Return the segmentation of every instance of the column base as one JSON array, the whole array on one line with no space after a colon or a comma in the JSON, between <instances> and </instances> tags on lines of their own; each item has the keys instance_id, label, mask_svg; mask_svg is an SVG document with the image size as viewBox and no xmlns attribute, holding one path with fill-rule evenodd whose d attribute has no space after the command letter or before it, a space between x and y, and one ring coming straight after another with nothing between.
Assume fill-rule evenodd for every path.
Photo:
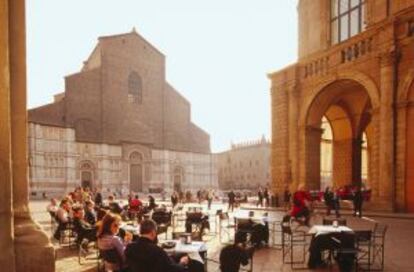
<instances>
[{"instance_id":1,"label":"column base","mask_svg":"<svg viewBox=\"0 0 414 272\"><path fill-rule=\"evenodd\" d=\"M51 244L47 235L38 224L37 224L29 217L24 218L15 218L14 231L15 229L15 238L14 242L16 270L18 272L51 272L55 271L55 254L53 245Z\"/></svg>"}]
</instances>

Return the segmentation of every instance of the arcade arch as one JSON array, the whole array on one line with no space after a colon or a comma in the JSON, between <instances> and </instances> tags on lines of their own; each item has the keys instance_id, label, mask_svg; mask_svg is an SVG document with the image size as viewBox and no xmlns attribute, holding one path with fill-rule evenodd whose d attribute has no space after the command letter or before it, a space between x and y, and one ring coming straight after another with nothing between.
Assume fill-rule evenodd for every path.
<instances>
[{"instance_id":1,"label":"arcade arch","mask_svg":"<svg viewBox=\"0 0 414 272\"><path fill-rule=\"evenodd\" d=\"M370 97L366 89L359 83L353 80L347 79L338 80L324 87L317 93L306 112L304 138L304 174L305 180L310 189L319 189L324 186L325 178L322 172L326 167L321 162L325 163L321 148L328 149L322 145L326 144L326 130L330 128L331 132L331 153L327 155L332 157L332 167L331 179L328 183L335 186L356 185L361 184L363 178L362 169L366 172L368 158L370 154L363 154L366 158L362 166L363 149L367 149L366 142L363 141L364 134L371 122L372 106ZM369 138L369 133L366 133L366 138ZM369 178L363 177L369 181Z\"/></svg>"}]
</instances>

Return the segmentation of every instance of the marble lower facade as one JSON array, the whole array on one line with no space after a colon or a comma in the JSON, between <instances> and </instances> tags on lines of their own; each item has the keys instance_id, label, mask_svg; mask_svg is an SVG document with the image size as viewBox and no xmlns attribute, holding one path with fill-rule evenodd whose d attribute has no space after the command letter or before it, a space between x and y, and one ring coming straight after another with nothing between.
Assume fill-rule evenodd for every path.
<instances>
[{"instance_id":1,"label":"marble lower facade","mask_svg":"<svg viewBox=\"0 0 414 272\"><path fill-rule=\"evenodd\" d=\"M170 192L174 190L181 191L214 188L218 188L217 173L214 155L207 153L199 153L154 149L145 145L133 143L123 143L116 145L97 143L77 142L75 138L75 129L69 128L50 126L29 122L28 133L29 167L30 187L32 196L45 194L52 195L58 195L70 191L79 186L102 189L125 194L132 192Z\"/></svg>"}]
</instances>

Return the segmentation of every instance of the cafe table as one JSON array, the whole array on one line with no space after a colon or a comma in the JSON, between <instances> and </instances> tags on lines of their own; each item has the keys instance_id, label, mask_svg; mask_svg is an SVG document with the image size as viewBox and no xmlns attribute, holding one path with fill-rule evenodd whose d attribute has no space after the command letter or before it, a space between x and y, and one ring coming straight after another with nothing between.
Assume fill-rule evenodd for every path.
<instances>
[{"instance_id":1,"label":"cafe table","mask_svg":"<svg viewBox=\"0 0 414 272\"><path fill-rule=\"evenodd\" d=\"M317 236L321 234L337 233L344 232L353 232L353 230L347 226L343 226L325 225L314 225L309 229L308 233L313 235Z\"/></svg>"},{"instance_id":2,"label":"cafe table","mask_svg":"<svg viewBox=\"0 0 414 272\"><path fill-rule=\"evenodd\" d=\"M191 259L196 260L204 264L205 264L205 261L207 253L207 246L205 242L201 241L193 241L190 243L184 243L180 240L167 240L160 244L160 245L170 242L172 242L176 245L172 248L164 248L165 251L169 254L178 254L183 253L188 254L188 255Z\"/></svg>"}]
</instances>

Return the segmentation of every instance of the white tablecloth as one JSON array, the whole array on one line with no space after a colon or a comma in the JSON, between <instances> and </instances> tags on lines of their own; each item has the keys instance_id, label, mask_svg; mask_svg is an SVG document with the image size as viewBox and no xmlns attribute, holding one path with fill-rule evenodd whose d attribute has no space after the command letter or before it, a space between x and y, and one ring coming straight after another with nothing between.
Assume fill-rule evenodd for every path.
<instances>
[{"instance_id":1,"label":"white tablecloth","mask_svg":"<svg viewBox=\"0 0 414 272\"><path fill-rule=\"evenodd\" d=\"M196 260L204 264L204 260L200 257L200 252L204 252L207 251L207 247L205 243L200 241L194 241L190 244L184 244L179 240L174 240L171 242L173 242L177 243L175 247L171 249L164 249L168 252L180 253L184 253L188 254L191 259Z\"/></svg>"},{"instance_id":2,"label":"white tablecloth","mask_svg":"<svg viewBox=\"0 0 414 272\"><path fill-rule=\"evenodd\" d=\"M312 226L308 233L311 234L319 235L322 234L334 233L343 232L353 232L353 230L346 226L339 226L335 227L331 225L316 225Z\"/></svg>"}]
</instances>

